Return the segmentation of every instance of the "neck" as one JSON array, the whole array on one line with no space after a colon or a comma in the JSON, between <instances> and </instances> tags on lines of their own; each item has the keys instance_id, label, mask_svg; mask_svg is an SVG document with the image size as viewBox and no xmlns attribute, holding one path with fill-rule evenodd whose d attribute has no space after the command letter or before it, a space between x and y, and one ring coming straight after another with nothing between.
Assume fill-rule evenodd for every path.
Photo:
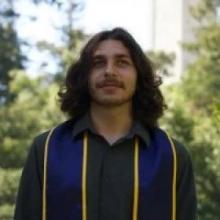
<instances>
[{"instance_id":1,"label":"neck","mask_svg":"<svg viewBox=\"0 0 220 220\"><path fill-rule=\"evenodd\" d=\"M133 121L131 108L131 104L129 103L128 103L123 106L110 107L108 106L102 106L92 103L90 111L92 122L94 127L97 132L101 135L110 143L112 143L124 136L128 133L132 125Z\"/></svg>"}]
</instances>

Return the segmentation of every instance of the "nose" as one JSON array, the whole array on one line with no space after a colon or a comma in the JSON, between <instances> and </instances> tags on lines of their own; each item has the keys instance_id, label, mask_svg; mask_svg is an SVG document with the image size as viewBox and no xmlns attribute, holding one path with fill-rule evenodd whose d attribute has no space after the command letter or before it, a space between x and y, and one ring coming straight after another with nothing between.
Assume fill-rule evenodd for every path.
<instances>
[{"instance_id":1,"label":"nose","mask_svg":"<svg viewBox=\"0 0 220 220\"><path fill-rule=\"evenodd\" d=\"M105 75L115 75L116 74L114 64L113 62L108 62L106 66L105 73Z\"/></svg>"}]
</instances>

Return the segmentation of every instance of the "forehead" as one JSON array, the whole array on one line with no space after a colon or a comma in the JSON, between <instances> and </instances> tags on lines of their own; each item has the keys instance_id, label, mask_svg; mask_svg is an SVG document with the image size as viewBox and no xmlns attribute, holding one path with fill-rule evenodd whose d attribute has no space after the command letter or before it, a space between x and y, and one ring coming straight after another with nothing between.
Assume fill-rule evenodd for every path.
<instances>
[{"instance_id":1,"label":"forehead","mask_svg":"<svg viewBox=\"0 0 220 220\"><path fill-rule=\"evenodd\" d=\"M98 56L119 56L117 55L124 56L130 57L130 54L128 48L124 46L124 44L120 41L118 40L114 40L110 39L108 40L104 40L99 43L93 54L93 57Z\"/></svg>"}]
</instances>

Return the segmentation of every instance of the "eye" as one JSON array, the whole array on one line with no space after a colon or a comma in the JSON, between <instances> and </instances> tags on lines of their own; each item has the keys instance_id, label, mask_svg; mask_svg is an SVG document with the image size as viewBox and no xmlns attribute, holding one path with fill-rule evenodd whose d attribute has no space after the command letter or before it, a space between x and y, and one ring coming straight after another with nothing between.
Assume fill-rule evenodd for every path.
<instances>
[{"instance_id":1,"label":"eye","mask_svg":"<svg viewBox=\"0 0 220 220\"><path fill-rule=\"evenodd\" d=\"M128 60L124 59L121 59L117 61L117 64L121 66L126 66L130 65L130 62Z\"/></svg>"},{"instance_id":2,"label":"eye","mask_svg":"<svg viewBox=\"0 0 220 220\"><path fill-rule=\"evenodd\" d=\"M94 68L98 68L104 66L105 65L105 61L102 59L97 59L93 61L92 65Z\"/></svg>"}]
</instances>

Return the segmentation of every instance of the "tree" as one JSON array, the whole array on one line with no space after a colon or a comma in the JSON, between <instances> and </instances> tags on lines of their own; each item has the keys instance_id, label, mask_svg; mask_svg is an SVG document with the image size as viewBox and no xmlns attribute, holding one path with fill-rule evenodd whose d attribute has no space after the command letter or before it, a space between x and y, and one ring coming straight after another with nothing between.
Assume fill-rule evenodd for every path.
<instances>
[{"instance_id":1,"label":"tree","mask_svg":"<svg viewBox=\"0 0 220 220\"><path fill-rule=\"evenodd\" d=\"M9 75L9 71L13 69L23 69L23 62L25 61L25 57L23 55L21 51L20 44L20 40L17 35L14 25L15 18L16 20L19 15L16 12L13 5L13 1L9 1L3 0L2 2L1 0L0 13L0 33L1 31L0 40L0 104L10 100L11 96L8 91L8 86L11 79Z\"/></svg>"},{"instance_id":2,"label":"tree","mask_svg":"<svg viewBox=\"0 0 220 220\"><path fill-rule=\"evenodd\" d=\"M62 26L57 28L61 36L62 42L62 44L58 45L58 46L45 41L41 42L38 42L38 49L42 50L46 50L49 51L53 58L53 59L57 61L58 67L57 65L57 70L55 74L55 79L58 83L62 82L64 78L64 74L67 70L67 69L78 57L81 48L83 43L88 37L82 30L78 29L75 28L75 22L77 18L78 13L82 10L82 4L78 2L76 4L76 2L72 0L68 0L64 5L64 3L59 5L59 10L63 12L64 17L64 21Z\"/></svg>"},{"instance_id":3,"label":"tree","mask_svg":"<svg viewBox=\"0 0 220 220\"><path fill-rule=\"evenodd\" d=\"M198 214L200 220L218 220L220 215L219 205L220 197L220 165L219 161L220 155L220 126L219 122L220 90L220 53L219 49L220 45L220 23L216 13L217 9L220 5L220 0L200 0L198 4L192 10L192 14L199 23L198 27L195 31L196 38L195 42L183 44L187 50L195 55L196 59L187 69L182 78L182 81L177 84L166 89L166 94L169 104L169 108L163 122L165 127L178 139L184 142L189 150L192 156L194 164L196 177L198 200Z\"/></svg>"},{"instance_id":4,"label":"tree","mask_svg":"<svg viewBox=\"0 0 220 220\"><path fill-rule=\"evenodd\" d=\"M23 62L25 61L20 49L22 43L18 40L16 30L14 29L14 16L18 16L15 9L12 7L14 2L13 0L8 1L4 0L5 4L0 6L0 28L3 26L2 33L10 33L9 31L3 32L9 27L13 27L11 30L13 34L0 36L0 66L5 70L4 75L0 74L0 76L4 76L0 82L0 89L5 89L5 94L1 100L0 117L0 181L0 186L1 190L0 197L0 219L5 220L12 219L15 202L16 194L22 168L31 142L36 135L44 131L65 120L59 109L56 95L59 89L58 81L58 75L46 74L33 78L28 76L24 69ZM58 47L52 46L51 48L56 51L54 59L58 60L60 69L56 71L63 77L64 68L68 66L70 62L72 63L77 54L81 36L84 36L83 31L73 29L73 18L71 15L76 8L73 7L73 1L69 1L70 4L65 5L65 10L70 6L69 17L70 24L61 28L64 38L63 45ZM35 0L29 0L35 3L39 4L44 2L52 5L55 7L63 7L59 1ZM7 6L11 11L6 13ZM10 14L11 17L6 17L5 14ZM6 82L4 87L2 82ZM3 81L4 78L8 80Z\"/></svg>"},{"instance_id":5,"label":"tree","mask_svg":"<svg viewBox=\"0 0 220 220\"><path fill-rule=\"evenodd\" d=\"M153 67L157 73L159 75L162 77L169 77L173 75L171 70L175 62L175 55L174 53L170 53L168 54L163 51L149 51L146 53L147 57L149 57L153 64Z\"/></svg>"},{"instance_id":6,"label":"tree","mask_svg":"<svg viewBox=\"0 0 220 220\"><path fill-rule=\"evenodd\" d=\"M0 126L0 140L1 144L0 149L0 186L1 190L0 197L0 219L12 219L13 210L20 174L32 140L35 136L41 132L49 129L58 123L64 120L64 116L59 111L56 95L59 89L58 85L51 80L51 77L45 76L40 76L32 80L24 71L14 71L9 74L11 75L13 80L11 80L9 86L10 92L17 94L16 98L9 104L0 108L0 124L4 126Z\"/></svg>"}]
</instances>

